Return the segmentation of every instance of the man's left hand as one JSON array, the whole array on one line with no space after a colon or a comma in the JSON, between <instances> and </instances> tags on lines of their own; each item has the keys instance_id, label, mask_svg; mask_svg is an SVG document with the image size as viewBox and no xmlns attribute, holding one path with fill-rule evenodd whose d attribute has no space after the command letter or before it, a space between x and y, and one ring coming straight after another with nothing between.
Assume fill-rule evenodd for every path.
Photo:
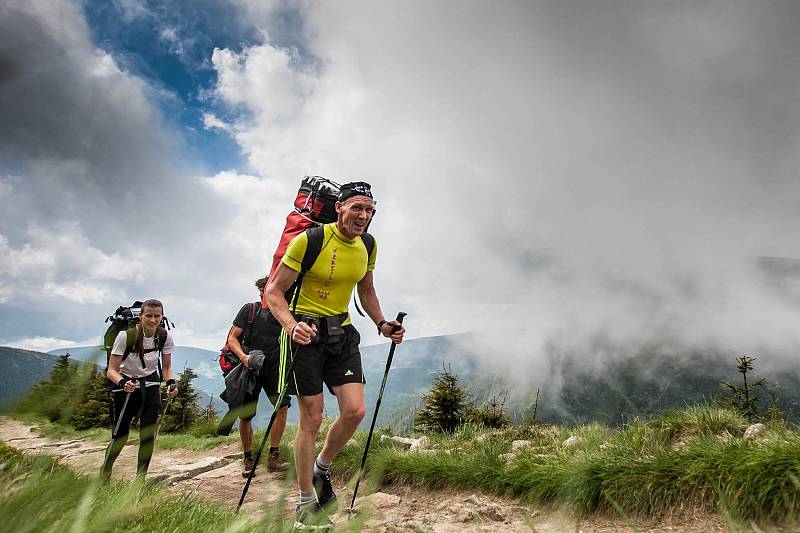
<instances>
[{"instance_id":1,"label":"man's left hand","mask_svg":"<svg viewBox=\"0 0 800 533\"><path fill-rule=\"evenodd\" d=\"M167 390L167 393L168 397L173 398L178 394L177 386L173 388L169 387Z\"/></svg>"}]
</instances>

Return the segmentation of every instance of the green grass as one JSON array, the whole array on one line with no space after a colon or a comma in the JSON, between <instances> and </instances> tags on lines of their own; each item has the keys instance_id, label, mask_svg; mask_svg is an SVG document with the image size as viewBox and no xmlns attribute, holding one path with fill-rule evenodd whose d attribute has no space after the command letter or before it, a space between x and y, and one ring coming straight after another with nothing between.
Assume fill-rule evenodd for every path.
<instances>
[{"instance_id":1,"label":"green grass","mask_svg":"<svg viewBox=\"0 0 800 533\"><path fill-rule=\"evenodd\" d=\"M28 456L0 443L0 489L4 495L0 507L4 530L17 532L38 531L169 531L173 532L222 531L236 524L241 532L263 530L264 525L247 518L239 517L232 511L196 498L173 496L161 487L143 483L99 483L97 479L78 475L51 458L40 456ZM269 524L270 529L281 529L283 523Z\"/></svg>"},{"instance_id":2,"label":"green grass","mask_svg":"<svg viewBox=\"0 0 800 533\"><path fill-rule=\"evenodd\" d=\"M452 436L430 436L437 453L419 453L400 450L374 436L367 465L372 477L387 482L397 482L434 488L450 487L516 496L531 503L565 505L580 514L598 512L616 515L655 517L701 510L720 513L733 520L794 524L800 513L800 432L773 426L766 438L753 441L741 438L748 421L729 411L712 407L692 407L659 415L648 421L637 421L616 431L596 424L572 428L541 426L514 428L487 433L475 427L465 427ZM358 447L346 448L336 461L336 470L345 475L353 475L361 458L366 434L357 434ZM499 456L510 451L512 440L529 440L533 444L509 464ZM566 449L560 444L571 434L582 438L581 444Z\"/></svg>"},{"instance_id":3,"label":"green grass","mask_svg":"<svg viewBox=\"0 0 800 533\"><path fill-rule=\"evenodd\" d=\"M141 532L164 531L169 533L216 531L230 533L268 532L285 533L292 531L294 516L283 512L284 500L267 508L259 520L196 497L170 494L165 487L140 481L128 482L102 482L97 478L77 474L54 459L46 456L29 456L4 444L0 443L0 509L1 530L22 533L37 531L78 533L89 532ZM363 515L336 528L336 532L359 531L367 516Z\"/></svg>"},{"instance_id":4,"label":"green grass","mask_svg":"<svg viewBox=\"0 0 800 533\"><path fill-rule=\"evenodd\" d=\"M428 435L434 453L408 452L380 439L381 430L374 432L367 464L367 482L360 494L383 482L396 482L433 488L453 488L514 496L531 503L567 506L580 515L598 512L621 516L653 517L702 511L719 513L732 523L781 523L794 527L800 512L800 432L774 423L763 438L744 440L743 433L749 421L725 409L698 406L659 414L648 420L637 420L618 430L594 424L569 428L539 425L516 427L488 431L469 424L452 435ZM335 459L334 476L347 480L356 475L368 434L360 430ZM207 437L202 434L160 435L157 441L158 448L208 449L222 442L238 442L238 437ZM530 440L530 446L518 452L516 459L508 463L501 455L510 452L514 440ZM287 443L294 438L296 426L287 426L281 450L291 463L292 455ZM561 443L572 434L580 437L580 444L565 449ZM58 434L57 424L43 424L46 432ZM254 435L254 447L262 441L263 429ZM331 421L326 421L320 433L319 446ZM65 431L64 436L75 437L83 432Z\"/></svg>"}]
</instances>

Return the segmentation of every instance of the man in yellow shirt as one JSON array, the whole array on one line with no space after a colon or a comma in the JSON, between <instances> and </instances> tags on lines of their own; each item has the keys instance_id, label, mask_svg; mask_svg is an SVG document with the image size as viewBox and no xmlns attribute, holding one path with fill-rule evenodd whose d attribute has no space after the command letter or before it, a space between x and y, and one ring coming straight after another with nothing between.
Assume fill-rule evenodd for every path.
<instances>
[{"instance_id":1,"label":"man in yellow shirt","mask_svg":"<svg viewBox=\"0 0 800 533\"><path fill-rule=\"evenodd\" d=\"M379 333L400 344L406 331L398 321L385 321L373 283L377 245L373 245L370 255L362 237L374 213L374 202L369 184L362 182L353 182L342 186L336 206L337 222L323 226L322 248L315 262L304 274L294 315L285 296L297 279L308 242L308 233L302 233L291 242L267 289L267 301L272 314L282 327L282 343L285 347L289 340L297 345L294 356L297 360L293 374L287 377L289 393L298 395L300 419L294 450L300 496L295 529L324 529L332 526L324 511L335 507L336 498L331 485L329 467L335 456L353 435L365 413L364 380L359 349L360 335L350 322L348 312L350 296L356 286L363 308L378 328ZM321 453L314 459L315 444L323 417L323 382L337 398L340 414L329 430ZM288 354L282 350L282 368L286 368Z\"/></svg>"}]
</instances>

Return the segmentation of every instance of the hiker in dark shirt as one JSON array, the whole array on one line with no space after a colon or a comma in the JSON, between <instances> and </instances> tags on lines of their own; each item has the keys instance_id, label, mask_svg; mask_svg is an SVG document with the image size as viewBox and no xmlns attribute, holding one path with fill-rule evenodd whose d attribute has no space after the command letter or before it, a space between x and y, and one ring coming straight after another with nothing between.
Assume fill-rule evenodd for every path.
<instances>
[{"instance_id":1,"label":"hiker in dark shirt","mask_svg":"<svg viewBox=\"0 0 800 533\"><path fill-rule=\"evenodd\" d=\"M256 467L252 451L252 420L256 413L258 399L261 388L265 390L270 401L274 406L278 399L278 359L268 345L277 343L281 327L267 322L268 310L262 310L260 303L246 304L241 308L233 322L228 338L228 348L241 361L244 366L248 367L248 352L258 350L267 355L259 372L259 380L252 394L248 394L239 415L240 421L239 430L244 456L244 469L241 476L248 477L251 469ZM282 457L279 451L279 445L286 425L288 408L291 404L290 397L286 394L277 413L270 435L270 446L267 464L267 471L282 472L288 468L288 464ZM268 280L265 276L255 281L261 298ZM256 305L254 318L245 339L244 335L253 305Z\"/></svg>"}]
</instances>

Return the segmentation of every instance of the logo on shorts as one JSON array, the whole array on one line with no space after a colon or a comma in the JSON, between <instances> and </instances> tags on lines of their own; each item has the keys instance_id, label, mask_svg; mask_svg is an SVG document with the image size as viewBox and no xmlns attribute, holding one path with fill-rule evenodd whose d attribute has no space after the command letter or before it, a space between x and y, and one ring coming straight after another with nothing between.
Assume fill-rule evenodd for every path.
<instances>
[{"instance_id":1,"label":"logo on shorts","mask_svg":"<svg viewBox=\"0 0 800 533\"><path fill-rule=\"evenodd\" d=\"M348 369L345 373L344 375L347 376L352 376L353 374L353 372L352 371Z\"/></svg>"}]
</instances>

